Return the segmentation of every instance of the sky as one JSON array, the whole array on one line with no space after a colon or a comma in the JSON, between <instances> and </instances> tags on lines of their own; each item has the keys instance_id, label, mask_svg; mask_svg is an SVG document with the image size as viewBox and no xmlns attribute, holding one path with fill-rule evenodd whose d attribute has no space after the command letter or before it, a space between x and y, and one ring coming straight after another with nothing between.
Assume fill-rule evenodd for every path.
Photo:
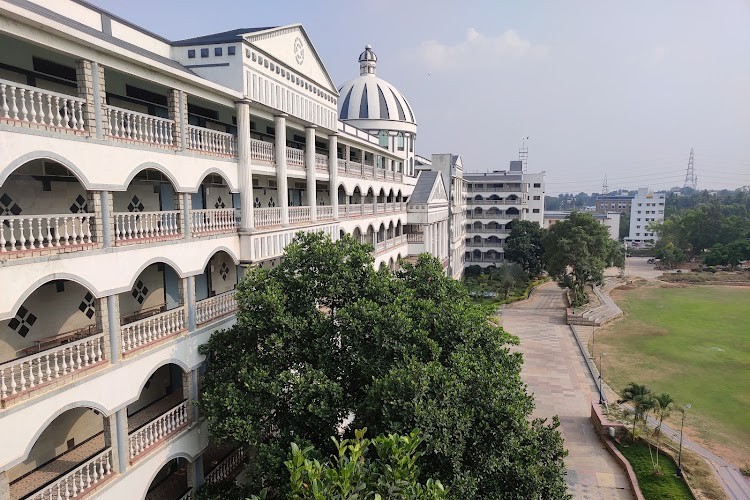
<instances>
[{"instance_id":1,"label":"sky","mask_svg":"<svg viewBox=\"0 0 750 500\"><path fill-rule=\"evenodd\" d=\"M604 2L597 0L538 1L372 0L263 1L235 0L91 0L96 5L168 39L176 40L230 29L302 23L337 87L359 75L357 56L370 43L378 57L377 75L395 85L407 98L418 120L417 154L450 153L462 155L465 171L478 172L507 169L509 161L517 159L522 137L528 137L528 172L546 171L546 194L565 192L600 192L606 174L609 190L646 187L658 190L683 185L691 147L700 189L722 189L750 185L750 0L643 0Z\"/></svg>"}]
</instances>

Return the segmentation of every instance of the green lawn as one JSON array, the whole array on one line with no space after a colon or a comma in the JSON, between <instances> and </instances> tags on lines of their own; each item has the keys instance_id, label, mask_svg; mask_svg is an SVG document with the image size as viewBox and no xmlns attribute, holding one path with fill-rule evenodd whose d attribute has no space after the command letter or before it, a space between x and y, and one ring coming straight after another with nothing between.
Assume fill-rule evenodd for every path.
<instances>
[{"instance_id":1,"label":"green lawn","mask_svg":"<svg viewBox=\"0 0 750 500\"><path fill-rule=\"evenodd\" d=\"M727 458L739 464L750 464L750 287L695 286L684 288L638 288L626 291L617 291L613 296L625 313L625 318L603 328L596 333L596 352L606 352L604 376L613 388L620 390L631 381L646 384L656 393L667 392L682 404L691 403L692 407L687 414L686 426Z\"/></svg>"},{"instance_id":2,"label":"green lawn","mask_svg":"<svg viewBox=\"0 0 750 500\"><path fill-rule=\"evenodd\" d=\"M654 476L653 471L651 457L648 446L639 440L634 443L625 442L617 447L628 460L636 473L640 489L646 500L690 500L694 498L683 481L675 476L676 472L676 464L668 457L660 455L659 463L664 473L660 476Z\"/></svg>"}]
</instances>

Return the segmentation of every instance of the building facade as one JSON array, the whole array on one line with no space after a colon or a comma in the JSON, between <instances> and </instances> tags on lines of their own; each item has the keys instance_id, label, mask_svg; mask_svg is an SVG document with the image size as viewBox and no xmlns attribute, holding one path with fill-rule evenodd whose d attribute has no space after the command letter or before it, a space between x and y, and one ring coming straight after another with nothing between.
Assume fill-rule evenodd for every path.
<instances>
[{"instance_id":1,"label":"building facade","mask_svg":"<svg viewBox=\"0 0 750 500\"><path fill-rule=\"evenodd\" d=\"M414 157L416 121L408 103L394 87L375 77L376 57L369 47L359 57L360 77L339 93L301 25L239 30L172 42L79 0L56 0L54 12L46 0L0 0L0 282L5 286L0 299L0 426L4 431L0 455L0 500L64 498L88 495L110 498L189 498L202 483L218 481L232 474L245 459L244 450L223 449L208 442L206 426L195 406L205 362L197 349L215 329L229 327L235 322L233 290L247 266L274 266L297 231L320 231L336 239L347 233L373 245L375 265L396 268L401 259L425 250L439 256L447 270L463 227L460 214L452 223L461 228L450 234L449 207L462 208L462 183L453 180L461 165L452 158L451 182L444 182L441 172L416 172ZM419 186L419 204L410 200Z\"/></svg>"},{"instance_id":2,"label":"building facade","mask_svg":"<svg viewBox=\"0 0 750 500\"><path fill-rule=\"evenodd\" d=\"M613 195L610 194L606 195L601 195L597 197L595 204L595 212L600 213L614 212L623 213L630 213L633 197L628 195Z\"/></svg>"},{"instance_id":3,"label":"building facade","mask_svg":"<svg viewBox=\"0 0 750 500\"><path fill-rule=\"evenodd\" d=\"M592 213L591 215L601 224L606 227L610 238L616 241L619 241L619 230L621 213L617 212L607 212L605 213ZM544 215L544 221L543 228L548 229L558 222L565 219L570 215L571 211L546 211Z\"/></svg>"},{"instance_id":4,"label":"building facade","mask_svg":"<svg viewBox=\"0 0 750 500\"><path fill-rule=\"evenodd\" d=\"M521 161L512 161L508 171L497 171L485 173L465 173L464 177L467 187L466 204L465 266L478 265L482 267L496 266L505 262L505 241L515 220L531 220L543 227L544 219L544 173L524 173Z\"/></svg>"},{"instance_id":5,"label":"building facade","mask_svg":"<svg viewBox=\"0 0 750 500\"><path fill-rule=\"evenodd\" d=\"M639 188L638 192L634 197L631 204L629 236L624 240L627 244L635 248L653 246L658 240L658 234L654 232L650 225L664 221L664 215L666 199L666 193L660 192L655 193L646 188Z\"/></svg>"}]
</instances>

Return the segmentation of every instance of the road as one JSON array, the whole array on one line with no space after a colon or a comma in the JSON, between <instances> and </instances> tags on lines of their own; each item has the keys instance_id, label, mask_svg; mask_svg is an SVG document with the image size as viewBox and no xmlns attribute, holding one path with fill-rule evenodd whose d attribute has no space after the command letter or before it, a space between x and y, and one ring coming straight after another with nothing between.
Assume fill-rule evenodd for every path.
<instances>
[{"instance_id":1,"label":"road","mask_svg":"<svg viewBox=\"0 0 750 500\"><path fill-rule=\"evenodd\" d=\"M520 338L520 345L517 349L524 354L524 364L521 375L535 397L536 408L533 416L550 418L557 414L561 421L560 430L569 453L566 462L568 469L566 480L573 498L588 500L633 499L633 495L624 472L617 464L596 434L590 421L590 403L597 393L597 389L586 368L581 354L564 319L564 309L561 290L554 284L547 284L537 288L529 299L505 307L502 316L504 329Z\"/></svg>"}]
</instances>

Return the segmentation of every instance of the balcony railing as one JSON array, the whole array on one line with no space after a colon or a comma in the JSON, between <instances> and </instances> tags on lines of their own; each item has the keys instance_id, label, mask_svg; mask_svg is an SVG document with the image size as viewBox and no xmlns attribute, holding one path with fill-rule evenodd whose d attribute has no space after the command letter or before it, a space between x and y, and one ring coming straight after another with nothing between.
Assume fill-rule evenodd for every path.
<instances>
[{"instance_id":1,"label":"balcony railing","mask_svg":"<svg viewBox=\"0 0 750 500\"><path fill-rule=\"evenodd\" d=\"M304 169L305 165L304 164L305 151L303 150L287 147L286 150L286 157L287 163L290 168Z\"/></svg>"},{"instance_id":2,"label":"balcony railing","mask_svg":"<svg viewBox=\"0 0 750 500\"><path fill-rule=\"evenodd\" d=\"M251 139L250 142L252 160L258 161L270 164L275 164L275 147L274 143L259 140L255 139Z\"/></svg>"},{"instance_id":3,"label":"balcony railing","mask_svg":"<svg viewBox=\"0 0 750 500\"><path fill-rule=\"evenodd\" d=\"M300 223L305 222L309 222L311 215L309 206L296 206L290 207L288 209L289 220L290 224Z\"/></svg>"},{"instance_id":4,"label":"balcony railing","mask_svg":"<svg viewBox=\"0 0 750 500\"><path fill-rule=\"evenodd\" d=\"M470 228L465 231L472 234L478 233L483 234L509 234L511 229L499 228L484 228L478 229L474 228Z\"/></svg>"},{"instance_id":5,"label":"balcony railing","mask_svg":"<svg viewBox=\"0 0 750 500\"><path fill-rule=\"evenodd\" d=\"M175 210L171 211L137 212L118 212L113 214L115 222L115 240L116 244L122 244L129 240L148 238L159 238L164 237L177 236L182 233L180 225L180 211Z\"/></svg>"},{"instance_id":6,"label":"balcony railing","mask_svg":"<svg viewBox=\"0 0 750 500\"><path fill-rule=\"evenodd\" d=\"M24 357L0 364L0 401L13 398L18 395L72 373L85 369L98 363L105 359L104 334L102 333L71 342Z\"/></svg>"},{"instance_id":7,"label":"balcony railing","mask_svg":"<svg viewBox=\"0 0 750 500\"><path fill-rule=\"evenodd\" d=\"M333 207L329 205L327 206L317 206L316 209L317 219L322 221L323 220L331 220L334 218L333 213Z\"/></svg>"},{"instance_id":8,"label":"balcony railing","mask_svg":"<svg viewBox=\"0 0 750 500\"><path fill-rule=\"evenodd\" d=\"M193 210L190 212L191 228L191 235L198 236L213 233L235 232L239 226L238 218L240 213L233 208L225 208L223 209L211 209Z\"/></svg>"},{"instance_id":9,"label":"balcony railing","mask_svg":"<svg viewBox=\"0 0 750 500\"><path fill-rule=\"evenodd\" d=\"M255 227L265 227L282 225L282 210L279 206L274 208L262 208L254 210L254 223Z\"/></svg>"},{"instance_id":10,"label":"balcony railing","mask_svg":"<svg viewBox=\"0 0 750 500\"><path fill-rule=\"evenodd\" d=\"M196 302L196 323L202 324L217 318L220 318L237 310L238 306L234 296L236 291L233 290Z\"/></svg>"},{"instance_id":11,"label":"balcony railing","mask_svg":"<svg viewBox=\"0 0 750 500\"><path fill-rule=\"evenodd\" d=\"M467 219L494 219L492 220L501 219L507 219L511 220L520 218L520 214L510 214L498 212L496 213L486 213L474 214L474 213L465 215Z\"/></svg>"},{"instance_id":12,"label":"balcony railing","mask_svg":"<svg viewBox=\"0 0 750 500\"><path fill-rule=\"evenodd\" d=\"M226 479L241 465L246 461L247 453L244 448L238 448L226 457L213 468L205 477L205 484L212 484L220 482Z\"/></svg>"},{"instance_id":13,"label":"balcony railing","mask_svg":"<svg viewBox=\"0 0 750 500\"><path fill-rule=\"evenodd\" d=\"M508 185L501 187L469 187L467 192L470 197L472 193L481 192L489 192L493 193L506 192L521 192L525 193L528 192L528 187L527 183L522 185Z\"/></svg>"},{"instance_id":14,"label":"balcony railing","mask_svg":"<svg viewBox=\"0 0 750 500\"><path fill-rule=\"evenodd\" d=\"M233 157L237 155L236 140L234 135L205 128L189 125L187 127L187 145L188 149L219 156Z\"/></svg>"},{"instance_id":15,"label":"balcony railing","mask_svg":"<svg viewBox=\"0 0 750 500\"><path fill-rule=\"evenodd\" d=\"M108 105L104 107L106 119L109 127L108 134L112 137L125 140L136 141L159 146L172 146L174 142L175 121L155 116L115 107Z\"/></svg>"},{"instance_id":16,"label":"balcony railing","mask_svg":"<svg viewBox=\"0 0 750 500\"><path fill-rule=\"evenodd\" d=\"M91 214L54 214L52 215L0 216L0 253L56 247L65 247L73 245L84 245L92 243L91 223L93 218Z\"/></svg>"},{"instance_id":17,"label":"balcony railing","mask_svg":"<svg viewBox=\"0 0 750 500\"><path fill-rule=\"evenodd\" d=\"M54 500L67 499L82 496L89 490L95 487L101 482L107 479L114 474L112 448L107 448L74 469L30 495L23 498L27 500Z\"/></svg>"},{"instance_id":18,"label":"balcony railing","mask_svg":"<svg viewBox=\"0 0 750 500\"><path fill-rule=\"evenodd\" d=\"M123 325L121 326L122 346L123 354L138 349L185 330L187 326L187 322L185 316L185 307L182 306L177 308Z\"/></svg>"},{"instance_id":19,"label":"balcony railing","mask_svg":"<svg viewBox=\"0 0 750 500\"><path fill-rule=\"evenodd\" d=\"M512 200L505 199L503 200L495 200L487 199L477 200L469 197L466 201L466 205L525 205L528 203L520 199Z\"/></svg>"},{"instance_id":20,"label":"balcony railing","mask_svg":"<svg viewBox=\"0 0 750 500\"><path fill-rule=\"evenodd\" d=\"M504 248L504 244L502 240L501 241L493 242L484 241L484 242L468 242L464 245L467 247L486 248Z\"/></svg>"},{"instance_id":21,"label":"balcony railing","mask_svg":"<svg viewBox=\"0 0 750 500\"><path fill-rule=\"evenodd\" d=\"M349 161L342 159L338 159L338 173L350 176L372 178L396 181L400 182L403 178L403 174L401 172L397 172L370 165L363 164L355 161Z\"/></svg>"},{"instance_id":22,"label":"balcony railing","mask_svg":"<svg viewBox=\"0 0 750 500\"><path fill-rule=\"evenodd\" d=\"M192 500L193 498L193 489L191 488L181 496L180 496L178 500Z\"/></svg>"},{"instance_id":23,"label":"balcony railing","mask_svg":"<svg viewBox=\"0 0 750 500\"><path fill-rule=\"evenodd\" d=\"M130 434L128 439L129 445L129 454L131 461L150 449L166 438L176 433L189 423L190 419L188 413L188 402L184 401Z\"/></svg>"},{"instance_id":24,"label":"balcony railing","mask_svg":"<svg viewBox=\"0 0 750 500\"><path fill-rule=\"evenodd\" d=\"M18 122L28 126L38 126L44 128L57 128L83 132L85 128L84 112L85 104L84 99L45 90L0 79L0 118L10 122Z\"/></svg>"},{"instance_id":25,"label":"balcony railing","mask_svg":"<svg viewBox=\"0 0 750 500\"><path fill-rule=\"evenodd\" d=\"M315 158L316 170L319 172L328 172L328 155L316 153Z\"/></svg>"},{"instance_id":26,"label":"balcony railing","mask_svg":"<svg viewBox=\"0 0 750 500\"><path fill-rule=\"evenodd\" d=\"M407 233L406 235L408 244L409 243L423 243L424 241L424 237L423 233Z\"/></svg>"}]
</instances>

